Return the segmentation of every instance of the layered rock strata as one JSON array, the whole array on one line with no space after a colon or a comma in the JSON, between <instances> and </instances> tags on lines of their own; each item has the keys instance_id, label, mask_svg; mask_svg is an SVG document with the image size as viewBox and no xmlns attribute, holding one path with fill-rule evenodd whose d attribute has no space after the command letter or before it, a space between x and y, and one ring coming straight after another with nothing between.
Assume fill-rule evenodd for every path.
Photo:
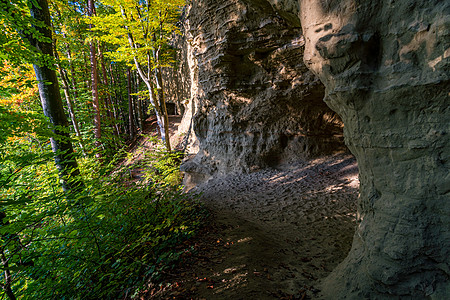
<instances>
[{"instance_id":1,"label":"layered rock strata","mask_svg":"<svg viewBox=\"0 0 450 300\"><path fill-rule=\"evenodd\" d=\"M449 140L450 122L449 105L450 9L448 1L393 0L359 1L352 0L318 1L301 0L300 10L294 0L200 0L192 3L187 19L187 41L191 87L191 96L186 120L198 137L199 151L195 158L184 165L184 170L194 174L194 182L207 179L210 175L236 171L247 171L329 151L337 148L342 123L322 102L324 91L321 84L302 62L303 55L308 68L314 72L326 86L325 101L345 121L345 141L357 158L360 171L361 191L358 207L358 226L351 251L346 259L323 283L323 297L327 299L445 299L450 293L450 258ZM302 30L296 17L297 12L301 17Z\"/></svg>"},{"instance_id":2,"label":"layered rock strata","mask_svg":"<svg viewBox=\"0 0 450 300\"><path fill-rule=\"evenodd\" d=\"M303 0L301 4L301 20L306 40L305 61L326 86L326 103L341 116L345 124L345 141L357 158L360 174L360 198L358 206L358 226L351 251L346 259L323 283L324 299L447 299L450 294L450 177L449 146L450 114L449 110L450 74L450 3L446 1L393 0L361 1L346 0L336 1L315 1Z\"/></svg>"},{"instance_id":3,"label":"layered rock strata","mask_svg":"<svg viewBox=\"0 0 450 300\"><path fill-rule=\"evenodd\" d=\"M174 63L169 67L162 68L163 80L163 85L165 93L164 95L167 104L172 103L176 105L176 115L184 115L186 107L190 98L191 82L189 74L190 74L189 57L189 50L187 40L187 36L185 32L184 22L179 22L182 34L173 34L171 47L173 48L174 59ZM181 18L183 19L186 13L186 7L183 11Z\"/></svg>"},{"instance_id":4,"label":"layered rock strata","mask_svg":"<svg viewBox=\"0 0 450 300\"><path fill-rule=\"evenodd\" d=\"M199 143L199 150L196 156L183 165L183 171L201 181L212 175L233 172L246 172L269 166L274 166L296 159L314 156L343 149L342 123L339 117L323 103L324 88L317 77L305 67L302 59L304 46L304 40L296 13L296 6L284 13L278 13L268 1L214 0L193 1L190 7L186 22L190 58L192 87L191 102L188 106L193 116L193 127Z\"/></svg>"}]
</instances>

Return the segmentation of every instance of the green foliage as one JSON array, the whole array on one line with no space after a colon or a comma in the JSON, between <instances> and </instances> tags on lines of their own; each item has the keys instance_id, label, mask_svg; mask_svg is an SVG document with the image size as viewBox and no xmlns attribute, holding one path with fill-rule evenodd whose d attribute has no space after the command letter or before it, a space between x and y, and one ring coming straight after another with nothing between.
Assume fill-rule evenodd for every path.
<instances>
[{"instance_id":1,"label":"green foliage","mask_svg":"<svg viewBox=\"0 0 450 300\"><path fill-rule=\"evenodd\" d=\"M9 261L8 268L15 278L13 287L17 295L29 299L117 299L127 287L136 287L147 279L155 280L178 259L180 253L174 250L176 245L193 235L201 224L204 217L203 209L193 199L189 199L175 188L154 184L146 185L124 184L124 170L112 170L113 164L102 168L90 158L81 163L84 172L92 175L86 181L86 190L73 197L63 194L57 183L57 172L46 156L42 154L22 159L22 165L17 163L17 158L3 160L0 176L2 195L2 210L6 215L0 228L1 246ZM160 182L160 176L151 181ZM100 172L91 173L93 167ZM109 177L101 176L107 172Z\"/></svg>"},{"instance_id":2,"label":"green foliage","mask_svg":"<svg viewBox=\"0 0 450 300\"><path fill-rule=\"evenodd\" d=\"M150 0L146 1L120 0L122 1L103 0L99 15L85 20L86 24L93 24L95 32L97 33L96 39L100 40L110 45L115 45L115 50L107 54L113 61L122 61L131 63L133 57L145 65L148 61L148 55L153 51L157 51L160 57L157 59L151 55L153 68L160 66L169 66L175 63L169 42L173 34L178 34L179 30L176 24L182 8L186 2L185 0ZM127 37L128 33L131 35L136 46L132 48Z\"/></svg>"},{"instance_id":3,"label":"green foliage","mask_svg":"<svg viewBox=\"0 0 450 300\"><path fill-rule=\"evenodd\" d=\"M42 22L36 21L36 19L30 16L29 8L33 5L39 7L36 1L18 0L0 1L0 28L2 29L0 35L0 66L6 60L15 65L18 66L26 62L43 66L54 67L54 59L52 56L44 55L39 50L30 45L31 40L42 42L47 42L51 43L51 40L45 37L39 30L45 26Z\"/></svg>"},{"instance_id":4,"label":"green foliage","mask_svg":"<svg viewBox=\"0 0 450 300\"><path fill-rule=\"evenodd\" d=\"M126 154L122 149L106 164L100 165L98 161L91 157L79 160L86 189L75 195L64 194L58 182L58 173L52 161L51 147L46 136L27 127L32 119L28 116L28 122L17 123L14 130L3 131L3 142L0 148L0 215L5 214L0 223L0 248L9 263L1 265L0 284L5 283L4 271L8 270L13 277L12 287L17 297L25 299L118 299L127 288L137 288L147 279L156 280L168 268L172 267L180 254L175 246L195 233L205 216L204 211L194 200L188 199L179 190L179 155L166 153L160 144L152 151L144 152L144 161L139 166L116 168ZM129 176L130 168L141 167L147 181L132 184ZM17 113L12 115L3 107L5 121L12 122ZM155 145L159 143L154 137L154 141Z\"/></svg>"},{"instance_id":5,"label":"green foliage","mask_svg":"<svg viewBox=\"0 0 450 300\"><path fill-rule=\"evenodd\" d=\"M182 152L167 152L162 142L155 137L151 136L145 136L149 139L152 140L155 146L154 150L143 153L144 157L143 161L144 173L146 180L155 184L163 186L180 186L182 179L182 175L179 167L184 155Z\"/></svg>"},{"instance_id":6,"label":"green foliage","mask_svg":"<svg viewBox=\"0 0 450 300\"><path fill-rule=\"evenodd\" d=\"M182 177L179 166L183 156L183 153L179 152L169 152L165 151L161 153L157 153L157 155L161 155L161 157L156 159L149 172L147 172L146 176L151 179L155 178L160 182L167 185L175 185L181 183ZM152 154L154 155L154 151Z\"/></svg>"},{"instance_id":7,"label":"green foliage","mask_svg":"<svg viewBox=\"0 0 450 300\"><path fill-rule=\"evenodd\" d=\"M18 299L122 299L127 288L136 288L147 279L155 280L178 259L180 248L174 246L196 233L206 213L194 199L188 199L180 190L181 175L179 171L181 153L167 153L162 145L154 139L155 149L143 153L144 159L137 165L123 167L122 160L127 154L123 149L124 143L119 134L113 135L113 125L106 117L102 128L103 162L95 160L92 115L92 92L89 81L89 61L87 40L103 40L105 47L105 56L114 59L114 63L106 60L105 67L111 82L100 87L100 95L103 101L110 95L117 114L115 123L126 129L127 93L124 75L132 53L142 62L147 62L147 55L155 50L159 51L159 60L152 56L149 70L172 63L168 40L176 30L175 21L183 1L111 1L97 2L96 6L99 19L84 22L87 3L56 0L50 3L53 25L53 37L60 62L68 77L74 110L77 116L81 134L80 138L71 137L73 143L83 141L87 156L78 159L85 187L82 191L69 194L62 191L49 139L53 135L49 121L43 116L33 71L29 63L42 64L55 68L54 58L39 56L29 43L29 38L45 41L39 31L41 25L30 16L29 7L35 0L0 1L0 142L0 288L10 286ZM127 26L134 35L139 49L131 49L126 38ZM131 168L139 168L144 180L134 181L130 177ZM93 34L86 26L90 21L97 27ZM135 95L149 97L148 91L140 92L136 91ZM124 7L127 17L121 15L118 3ZM78 143L74 143L76 153L82 153ZM102 104L101 116L108 116ZM0 299L5 298L5 291L0 290Z\"/></svg>"}]
</instances>

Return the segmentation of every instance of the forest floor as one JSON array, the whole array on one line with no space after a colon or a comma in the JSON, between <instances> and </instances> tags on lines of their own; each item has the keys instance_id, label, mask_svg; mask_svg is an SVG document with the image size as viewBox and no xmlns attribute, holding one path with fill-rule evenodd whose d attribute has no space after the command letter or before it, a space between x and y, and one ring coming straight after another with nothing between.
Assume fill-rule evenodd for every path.
<instances>
[{"instance_id":1,"label":"forest floor","mask_svg":"<svg viewBox=\"0 0 450 300\"><path fill-rule=\"evenodd\" d=\"M214 178L190 191L198 195L211 214L210 221L201 233L183 245L186 249L179 266L167 273L163 282L155 286L149 285L148 289L141 295L142 299L314 299L318 294L318 282L325 277L343 260L350 249L355 228L356 203L359 185L356 160L349 154L343 153L307 161L301 161L276 169L266 169L249 174L230 174L224 177ZM171 135L176 140L179 119L173 117ZM155 130L153 125L146 130Z\"/></svg>"}]
</instances>

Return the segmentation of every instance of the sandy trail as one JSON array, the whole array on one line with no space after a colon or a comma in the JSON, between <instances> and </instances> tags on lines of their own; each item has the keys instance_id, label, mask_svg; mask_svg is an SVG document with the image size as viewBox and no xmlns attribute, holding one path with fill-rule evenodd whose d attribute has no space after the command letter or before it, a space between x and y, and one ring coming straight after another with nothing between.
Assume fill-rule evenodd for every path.
<instances>
[{"instance_id":1,"label":"sandy trail","mask_svg":"<svg viewBox=\"0 0 450 300\"><path fill-rule=\"evenodd\" d=\"M350 248L355 225L355 217L358 183L358 172L355 159L349 154L340 154L293 165L283 169L268 169L249 174L234 174L212 180L196 188L193 192L200 194L203 202L213 211L216 223L220 229L218 240L229 243L228 251L219 255L220 259L207 268L194 267L197 277L209 279L215 284L202 290L202 284L191 298L219 299L273 299L280 298L291 299L314 298L317 281L325 276L344 259Z\"/></svg>"},{"instance_id":2,"label":"sandy trail","mask_svg":"<svg viewBox=\"0 0 450 300\"><path fill-rule=\"evenodd\" d=\"M189 242L192 250L185 256L177 269L169 272L165 282L158 288L150 288L143 299L315 299L318 294L318 281L326 276L343 260L350 249L355 227L356 202L359 188L358 171L355 159L349 154L343 153L308 161L301 161L276 169L265 169L249 174L233 174L212 179L189 192L200 195L201 200L212 213L212 221L204 232ZM171 139L178 137L177 128L180 119L173 117L171 121ZM146 149L147 139L141 139L135 145ZM155 131L155 124L151 123L146 132ZM140 160L138 154L135 159Z\"/></svg>"}]
</instances>

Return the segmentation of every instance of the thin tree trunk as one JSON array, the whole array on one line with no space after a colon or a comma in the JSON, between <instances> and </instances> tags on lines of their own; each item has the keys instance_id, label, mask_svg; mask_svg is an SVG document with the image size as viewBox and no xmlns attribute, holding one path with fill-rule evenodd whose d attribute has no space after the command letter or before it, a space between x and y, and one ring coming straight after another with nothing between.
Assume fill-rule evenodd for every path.
<instances>
[{"instance_id":1,"label":"thin tree trunk","mask_svg":"<svg viewBox=\"0 0 450 300\"><path fill-rule=\"evenodd\" d=\"M11 300L16 300L15 294L14 293L11 288L12 280L11 274L9 268L8 260L7 260L5 255L3 249L0 249L1 261L4 268L4 281L5 283L1 285L5 293L8 297Z\"/></svg>"},{"instance_id":2,"label":"thin tree trunk","mask_svg":"<svg viewBox=\"0 0 450 300\"><path fill-rule=\"evenodd\" d=\"M63 84L63 89L68 108L69 113L74 129L75 133L79 140L79 144L81 149L84 156L86 156L85 148L84 146L84 142L80 132L78 123L73 107L73 102L72 102L69 90L69 86L66 71L62 68L59 57L56 47L56 40L54 40L53 47L54 53L56 60L57 65L60 73Z\"/></svg>"},{"instance_id":3,"label":"thin tree trunk","mask_svg":"<svg viewBox=\"0 0 450 300\"><path fill-rule=\"evenodd\" d=\"M94 111L94 128L95 146L99 151L101 147L101 120L99 103L98 88L98 82L97 61L95 55L95 49L94 42L90 42L90 54L91 74L92 90L93 102L92 100ZM98 151L96 154L96 157L100 158L102 154Z\"/></svg>"},{"instance_id":4,"label":"thin tree trunk","mask_svg":"<svg viewBox=\"0 0 450 300\"><path fill-rule=\"evenodd\" d=\"M130 139L133 139L135 135L135 130L133 117L134 113L133 105L133 101L131 93L132 93L131 86L131 75L130 68L127 68L127 81L128 99L128 103L129 113L128 111L129 120L128 118L129 123L129 127Z\"/></svg>"},{"instance_id":5,"label":"thin tree trunk","mask_svg":"<svg viewBox=\"0 0 450 300\"><path fill-rule=\"evenodd\" d=\"M83 64L84 74L90 74L90 69L89 71L88 65L90 65L90 64L87 59L87 56L84 50L83 53ZM85 76L83 77L87 80L84 81L86 89L87 90L91 90L91 77L89 76Z\"/></svg>"},{"instance_id":6,"label":"thin tree trunk","mask_svg":"<svg viewBox=\"0 0 450 300\"><path fill-rule=\"evenodd\" d=\"M74 77L75 72L72 60L72 54L71 50L70 45L68 42L64 42L64 43L66 47L66 53L68 61L71 74L71 81L73 94L73 98L75 101L78 97L77 89L75 79L75 75ZM55 3L51 3L54 11L56 12L58 20L58 22L63 28L63 23L61 13L58 7ZM65 41L66 39L67 41L67 36L65 31L63 29L62 31L62 35ZM55 56L59 55L58 54L56 50L56 42L54 42L54 48ZM67 84L69 81L69 77L66 73ZM60 65L57 66L61 69L62 69ZM55 31L54 28L53 31ZM57 59L59 59L58 56Z\"/></svg>"},{"instance_id":7,"label":"thin tree trunk","mask_svg":"<svg viewBox=\"0 0 450 300\"><path fill-rule=\"evenodd\" d=\"M66 47L66 53L68 60L70 71L71 77L70 77L72 88L73 97L65 98L71 101L71 107L73 107L73 103L75 103L78 98L78 89L76 84L75 73L71 51L69 43L65 43ZM69 75L68 77L67 72L64 72L66 81L65 84L67 87L67 91L70 97L69 79ZM79 123L75 120L75 122L74 119L71 120L77 124L77 135L80 139L80 144L85 144L83 143L81 135L79 131ZM66 40L66 34L67 33L63 32L63 36ZM83 152L85 154L84 146L83 148L82 146ZM56 54L56 49L55 52ZM75 113L74 116L75 118Z\"/></svg>"},{"instance_id":8,"label":"thin tree trunk","mask_svg":"<svg viewBox=\"0 0 450 300\"><path fill-rule=\"evenodd\" d=\"M86 154L83 137L81 135L78 123L73 107L73 105L69 91L69 89L66 76L65 74L61 74L62 79L63 83L63 88L68 108L69 112L75 132L79 140L79 144L84 156L86 156Z\"/></svg>"},{"instance_id":9,"label":"thin tree trunk","mask_svg":"<svg viewBox=\"0 0 450 300\"><path fill-rule=\"evenodd\" d=\"M11 288L12 282L13 284L12 279L11 272L9 268L9 262L5 254L4 248L0 246L0 262L4 269L3 278L4 283L0 283L0 286L4 291L7 296L10 300L15 300L16 298L14 293ZM4 211L0 211L0 226L6 225L10 223L9 222L3 220L6 218L6 214ZM17 238L17 234L8 234L10 239L13 235L15 237L13 238ZM0 235L1 239L2 235Z\"/></svg>"},{"instance_id":10,"label":"thin tree trunk","mask_svg":"<svg viewBox=\"0 0 450 300\"><path fill-rule=\"evenodd\" d=\"M112 105L113 107L111 95L109 91L109 85L107 73L105 63L104 56L100 45L98 45L98 48L101 65L102 73L103 84L106 90L105 103L107 113L110 124L113 130L113 134L118 138L119 136L119 132L116 125L116 120L112 110Z\"/></svg>"},{"instance_id":11,"label":"thin tree trunk","mask_svg":"<svg viewBox=\"0 0 450 300\"><path fill-rule=\"evenodd\" d=\"M75 78L75 71L72 59L72 56L70 51L69 44L67 44L67 53L68 57L69 65L71 76L71 82L74 99L78 99L78 90Z\"/></svg>"},{"instance_id":12,"label":"thin tree trunk","mask_svg":"<svg viewBox=\"0 0 450 300\"><path fill-rule=\"evenodd\" d=\"M101 121L99 101L98 92L98 78L97 63L95 46L95 42L91 41L89 44L90 52L91 77L92 89L93 102L94 114L94 129L95 145L97 149L96 157L99 158L102 156L100 151L101 145ZM94 0L88 0L88 16L90 17L94 16ZM89 24L89 29L92 30L92 24Z\"/></svg>"},{"instance_id":13,"label":"thin tree trunk","mask_svg":"<svg viewBox=\"0 0 450 300\"><path fill-rule=\"evenodd\" d=\"M155 69L155 79L159 105L164 119L164 128L166 140L165 139L166 147L168 152L171 152L170 138L169 129L169 124L167 111L164 94L164 93L161 70L159 66L158 65ZM157 51L153 51L154 57L157 64L159 64L159 55Z\"/></svg>"},{"instance_id":14,"label":"thin tree trunk","mask_svg":"<svg viewBox=\"0 0 450 300\"><path fill-rule=\"evenodd\" d=\"M148 83L144 81L147 85L149 92L149 96L151 104L154 106L156 114L159 130L161 136L161 140L162 140L165 146L166 146L166 137L164 127L164 120L162 112L158 101L155 100L156 98L155 92L153 86L153 84L150 80Z\"/></svg>"},{"instance_id":15,"label":"thin tree trunk","mask_svg":"<svg viewBox=\"0 0 450 300\"><path fill-rule=\"evenodd\" d=\"M126 101L124 98L122 87L124 85L126 90L126 84L127 86L126 80L126 76L120 76L124 73L122 68L117 67L116 70L116 85L119 89L117 94L118 96L117 103L118 101L118 107L120 118L122 122L122 126L123 132L129 135L129 130L127 113L124 108L123 104L124 102L128 103L128 97Z\"/></svg>"},{"instance_id":16,"label":"thin tree trunk","mask_svg":"<svg viewBox=\"0 0 450 300\"><path fill-rule=\"evenodd\" d=\"M84 146L84 142L81 134L80 131L77 119L74 111L70 93L69 94L69 89L66 72L62 68L60 64L58 59L57 58L57 62L63 84L63 89L67 104L69 113L76 135L77 136L79 140L79 144L84 156L86 156L85 148Z\"/></svg>"},{"instance_id":17,"label":"thin tree trunk","mask_svg":"<svg viewBox=\"0 0 450 300\"><path fill-rule=\"evenodd\" d=\"M121 131L118 122L119 118L118 105L118 97L117 88L115 80L114 75L112 64L111 64L109 69L111 81L111 86L114 90L114 94L116 96L113 98L111 98L111 103L113 111L113 115L115 120L114 126L115 124L115 129L118 135L119 137L121 133Z\"/></svg>"},{"instance_id":18,"label":"thin tree trunk","mask_svg":"<svg viewBox=\"0 0 450 300\"><path fill-rule=\"evenodd\" d=\"M142 129L142 127L140 125L139 113L138 108L138 104L139 100L137 95L134 95L133 97L134 113L134 122L136 129L136 134L138 133L138 129ZM134 94L138 93L137 83L137 79L138 75L134 72L131 73L132 83L132 87Z\"/></svg>"},{"instance_id":19,"label":"thin tree trunk","mask_svg":"<svg viewBox=\"0 0 450 300\"><path fill-rule=\"evenodd\" d=\"M166 137L166 146L168 151L171 152L170 140L169 125L168 115L166 105L164 92L163 85L162 75L160 65L160 58L159 54L161 49L160 45L157 50L153 49L153 54L156 66L155 71L155 78L157 89L158 95L158 99L164 119L164 129ZM159 35L159 40L163 40L163 19L161 11L159 11L159 30L160 28ZM157 33L153 32L154 41L156 41L156 34Z\"/></svg>"},{"instance_id":20,"label":"thin tree trunk","mask_svg":"<svg viewBox=\"0 0 450 300\"><path fill-rule=\"evenodd\" d=\"M166 149L167 147L168 152L171 152L170 138L169 129L169 123L167 110L164 95L164 91L162 85L162 80L160 71L155 71L157 72L156 77L155 75L157 85L158 99L164 119L164 128L166 140L165 139L166 145ZM155 69L158 70L159 68Z\"/></svg>"},{"instance_id":21,"label":"thin tree trunk","mask_svg":"<svg viewBox=\"0 0 450 300\"><path fill-rule=\"evenodd\" d=\"M69 43L66 43L67 53L71 77L70 78L71 81L73 98L68 98L73 100L71 102L73 108L73 103L75 103L78 98L78 90L75 77L75 71L72 59L72 57ZM69 77L66 72L65 74L66 78L67 90L70 96L69 81ZM80 141L80 143L84 143L81 139L81 134L79 135ZM77 126L79 132L79 122L76 122ZM65 32L63 35L64 39L65 37ZM86 153L84 152L84 147L83 149L83 153ZM79 133L78 131L77 136Z\"/></svg>"},{"instance_id":22,"label":"thin tree trunk","mask_svg":"<svg viewBox=\"0 0 450 300\"><path fill-rule=\"evenodd\" d=\"M55 162L60 174L63 190L69 192L78 190L84 186L81 180L80 172L73 151L73 149L69 134L67 118L64 111L59 90L59 87L55 71L49 65L33 64L38 85L41 102L45 116L48 117L53 126L52 130L56 137L51 137L51 141L52 149L55 155ZM30 10L31 16L39 22L43 22L45 26L35 28L48 40L36 39L28 36L30 43L44 55L54 57L53 49L51 41L52 34L50 17L47 0L37 0L30 3Z\"/></svg>"},{"instance_id":23,"label":"thin tree trunk","mask_svg":"<svg viewBox=\"0 0 450 300\"><path fill-rule=\"evenodd\" d=\"M137 106L138 113L139 125L141 129L142 133L144 130L144 123L143 108L142 101L140 96L137 96L137 100L138 108ZM136 91L138 94L139 90L139 76L137 73L136 80Z\"/></svg>"}]
</instances>

